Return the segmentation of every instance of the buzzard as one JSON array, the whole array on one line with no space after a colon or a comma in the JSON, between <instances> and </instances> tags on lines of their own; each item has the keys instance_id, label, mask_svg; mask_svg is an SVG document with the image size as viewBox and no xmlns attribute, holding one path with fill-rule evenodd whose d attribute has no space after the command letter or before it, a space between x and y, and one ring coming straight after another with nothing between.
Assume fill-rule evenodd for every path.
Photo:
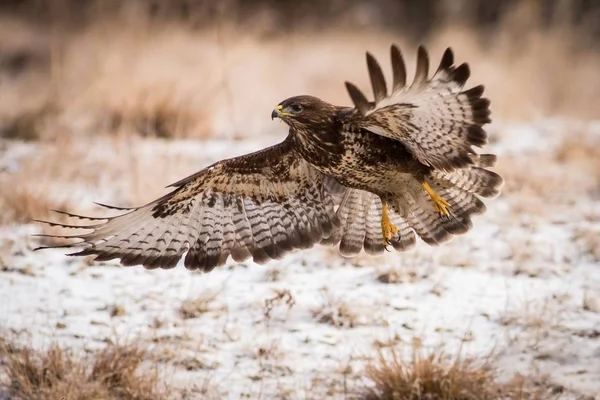
<instances>
[{"instance_id":1,"label":"buzzard","mask_svg":"<svg viewBox=\"0 0 600 400\"><path fill-rule=\"evenodd\" d=\"M172 192L141 207L131 208L106 207L123 211L118 217L92 218L64 212L68 216L89 221L85 226L46 222L54 226L88 230L78 235L44 235L80 240L61 247L79 247L84 249L70 255L96 255L95 260L120 259L122 266L142 265L146 268L173 268L185 253L184 265L189 269L207 272L225 263L230 255L238 263L251 257L257 264L280 258L292 250L309 248L318 243L337 245L343 256L354 256L363 249L369 254L379 254L390 247L402 252L416 245L416 234L429 245L437 245L471 229L471 216L486 209L479 197L497 197L503 182L502 178L486 168L494 166L496 155L475 153L472 146L485 146L488 137L482 126L490 122L489 101L482 97L484 86L462 90L471 72L466 62L455 67L452 49L446 50L436 71L430 79L428 54L422 46L418 49L416 72L412 83L407 86L405 65L399 47L391 46L393 81L390 92L381 68L371 53L366 56L374 98L372 102L353 84L345 82L354 107L337 106L306 94L283 100L273 111L271 117L280 119L289 126L289 134L281 143L254 153L220 161L172 185Z\"/></svg>"}]
</instances>

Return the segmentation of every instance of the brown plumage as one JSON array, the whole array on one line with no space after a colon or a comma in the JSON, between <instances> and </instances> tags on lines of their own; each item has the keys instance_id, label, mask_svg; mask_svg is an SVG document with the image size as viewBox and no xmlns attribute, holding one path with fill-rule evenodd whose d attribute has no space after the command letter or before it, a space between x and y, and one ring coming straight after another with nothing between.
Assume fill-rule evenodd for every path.
<instances>
[{"instance_id":1,"label":"brown plumage","mask_svg":"<svg viewBox=\"0 0 600 400\"><path fill-rule=\"evenodd\" d=\"M406 70L399 48L391 46L393 81L390 93L379 63L369 52L366 58L375 101L370 101L354 84L345 83L355 108L335 106L312 96L296 96L281 102L271 115L283 120L290 128L288 137L280 144L252 154L221 161L172 185L176 188L165 196L139 208L123 209L123 215L107 218L91 218L64 213L72 217L90 221L89 225L75 226L89 231L73 236L53 236L81 239L64 247L83 247L76 255L96 255L96 260L120 259L123 265L142 265L147 268L173 268L185 253L186 268L207 271L225 263L229 256L238 262L251 257L258 263L280 258L289 251L308 248L317 243L338 245L342 255L353 256L363 249L370 254L379 254L389 245L401 252L414 246L417 235L433 246L471 229L471 215L483 212L485 208L479 197L496 197L502 184L501 177L487 169L495 163L495 155L476 155L471 146L483 146L488 138L482 126L490 121L489 100L482 98L483 85L462 91L470 73L467 65L454 66L452 50L447 49L434 76L428 79L429 61L425 48L419 47L415 77L410 86L406 87ZM74 225L50 224L70 228Z\"/></svg>"}]
</instances>

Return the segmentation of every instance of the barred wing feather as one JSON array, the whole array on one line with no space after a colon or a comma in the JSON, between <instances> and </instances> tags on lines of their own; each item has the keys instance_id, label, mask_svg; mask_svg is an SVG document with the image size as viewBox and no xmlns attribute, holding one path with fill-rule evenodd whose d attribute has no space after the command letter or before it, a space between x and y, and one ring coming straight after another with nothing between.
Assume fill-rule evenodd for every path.
<instances>
[{"instance_id":1,"label":"barred wing feather","mask_svg":"<svg viewBox=\"0 0 600 400\"><path fill-rule=\"evenodd\" d=\"M258 263L281 258L286 252L310 247L329 237L339 224L334 208L334 198L323 184L326 177L293 153L288 141L256 153L219 162L173 185L176 189L165 196L142 207L122 210L126 212L115 217L103 218L89 218L67 213L71 217L93 222L87 225L50 224L67 228L82 228L92 232L69 236L52 237L80 238L80 242L70 244L63 247L84 247L81 251L71 255L95 255L97 260L119 259L123 265L142 265L147 268L173 268L186 253L184 264L187 268L207 272L225 263L229 256L238 262L251 257Z\"/></svg>"},{"instance_id":2,"label":"barred wing feather","mask_svg":"<svg viewBox=\"0 0 600 400\"><path fill-rule=\"evenodd\" d=\"M466 63L454 67L454 57L450 47L445 51L437 71L429 79L429 57L424 47L419 47L417 58L417 66L414 79L410 86L406 86L406 71L401 52L396 46L392 46L391 55L393 78L392 92L388 94L384 75L378 63L373 56L367 53L367 63L371 80L375 101L370 103L359 89L347 81L346 86L359 114L349 129L365 129L374 133L402 142L420 162L438 169L450 171L472 165L473 146L482 146L487 143L487 135L482 126L490 121L489 100L482 98L484 88L480 85L463 91L463 87L470 75L470 69Z\"/></svg>"}]
</instances>

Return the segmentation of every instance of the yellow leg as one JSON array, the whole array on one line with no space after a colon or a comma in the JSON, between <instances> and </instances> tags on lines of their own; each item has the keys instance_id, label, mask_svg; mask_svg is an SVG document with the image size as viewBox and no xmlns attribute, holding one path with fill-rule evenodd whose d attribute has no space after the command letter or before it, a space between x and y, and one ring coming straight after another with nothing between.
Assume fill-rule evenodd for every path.
<instances>
[{"instance_id":1,"label":"yellow leg","mask_svg":"<svg viewBox=\"0 0 600 400\"><path fill-rule=\"evenodd\" d=\"M434 209L442 215L448 216L450 212L446 209L452 206L434 191L427 182L423 182L423 187L429 195L433 203Z\"/></svg>"},{"instance_id":2,"label":"yellow leg","mask_svg":"<svg viewBox=\"0 0 600 400\"><path fill-rule=\"evenodd\" d=\"M381 224L383 240L385 246L389 245L391 244L391 240L394 236L398 234L398 228L393 224L389 218L388 206L386 202L382 202L382 215Z\"/></svg>"}]
</instances>

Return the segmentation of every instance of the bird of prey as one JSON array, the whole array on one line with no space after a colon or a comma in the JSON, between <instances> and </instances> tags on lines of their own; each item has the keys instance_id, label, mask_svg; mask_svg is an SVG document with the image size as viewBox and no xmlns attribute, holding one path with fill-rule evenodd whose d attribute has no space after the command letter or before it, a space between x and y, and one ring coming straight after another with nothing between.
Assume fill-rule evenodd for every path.
<instances>
[{"instance_id":1,"label":"bird of prey","mask_svg":"<svg viewBox=\"0 0 600 400\"><path fill-rule=\"evenodd\" d=\"M184 265L189 269L207 272L225 263L229 257L238 262L252 257L257 264L280 258L290 251L309 248L318 243L336 245L343 256L354 256L362 250L369 254L383 253L384 249L407 250L415 245L417 235L427 244L436 245L471 229L471 216L486 210L480 197L492 198L499 194L503 179L487 168L494 166L496 155L475 153L473 146L481 147L487 143L487 135L482 126L490 122L489 101L482 97L485 88L481 85L462 90L471 73L466 62L455 67L452 49L446 49L435 73L429 78L429 59L425 48L418 48L415 78L407 85L405 63L398 47L391 46L392 82L389 92L380 64L367 52L367 64L374 96L371 102L353 83L345 82L354 107L337 106L308 95L291 97L281 102L270 115L289 125L289 134L281 143L254 153L220 161L172 185L172 192L141 207L119 209L123 213L113 217L93 218L62 212L71 217L89 221L86 225L49 224L62 227L88 229L79 235L48 236L80 240L63 246L84 248L69 255L95 255L98 261L119 259L122 265L142 265L147 268L173 268L185 254Z\"/></svg>"}]
</instances>

